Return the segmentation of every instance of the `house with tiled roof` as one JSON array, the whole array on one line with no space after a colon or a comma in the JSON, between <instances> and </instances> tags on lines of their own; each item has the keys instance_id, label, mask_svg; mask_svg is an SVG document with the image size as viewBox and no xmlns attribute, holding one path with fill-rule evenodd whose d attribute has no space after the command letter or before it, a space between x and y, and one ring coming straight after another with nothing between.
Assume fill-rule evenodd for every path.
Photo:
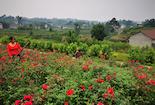
<instances>
[{"instance_id":1,"label":"house with tiled roof","mask_svg":"<svg viewBox=\"0 0 155 105\"><path fill-rule=\"evenodd\" d=\"M155 28L151 29L149 29L143 30L140 32L134 35L129 38L129 44L133 46L144 47L148 46L149 47L155 47Z\"/></svg>"}]
</instances>

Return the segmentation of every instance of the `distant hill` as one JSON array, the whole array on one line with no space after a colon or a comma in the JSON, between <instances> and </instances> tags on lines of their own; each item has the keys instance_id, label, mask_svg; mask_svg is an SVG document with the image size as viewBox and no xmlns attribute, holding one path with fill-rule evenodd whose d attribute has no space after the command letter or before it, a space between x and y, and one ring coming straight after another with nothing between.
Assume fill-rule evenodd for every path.
<instances>
[{"instance_id":1,"label":"distant hill","mask_svg":"<svg viewBox=\"0 0 155 105\"><path fill-rule=\"evenodd\" d=\"M80 25L80 26L85 27L89 27L89 28L93 26L95 24L100 23L97 21L95 21L81 20L68 18L64 19L55 18L51 19L43 18L33 18L21 17L20 24L24 25L22 26L27 26L31 25L36 26L42 26L47 25L53 27L73 27L75 23L81 24ZM19 23L19 19L18 21L17 17L2 15L4 16L0 16L0 23L6 24L10 25L8 24L15 24ZM118 20L118 21L122 27L132 27L137 25L137 23L131 20ZM102 22L105 23L107 22Z\"/></svg>"},{"instance_id":2,"label":"distant hill","mask_svg":"<svg viewBox=\"0 0 155 105\"><path fill-rule=\"evenodd\" d=\"M38 26L47 24L48 26L59 27L63 26L64 27L73 27L75 23L78 23L79 24L83 27L92 27L92 25L99 23L96 21L80 20L76 19L69 19L71 18L64 19L52 18L54 19L40 18L31 18L21 17L20 23L24 26L27 25L33 25ZM2 15L4 16L0 16L0 23L12 24L16 24L20 21L16 18L18 17L8 16Z\"/></svg>"}]
</instances>

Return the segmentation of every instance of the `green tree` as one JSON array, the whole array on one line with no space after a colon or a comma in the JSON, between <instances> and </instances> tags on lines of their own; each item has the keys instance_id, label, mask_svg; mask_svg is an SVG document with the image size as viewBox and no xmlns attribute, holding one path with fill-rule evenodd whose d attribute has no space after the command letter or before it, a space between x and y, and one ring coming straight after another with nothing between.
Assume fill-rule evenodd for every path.
<instances>
[{"instance_id":1,"label":"green tree","mask_svg":"<svg viewBox=\"0 0 155 105\"><path fill-rule=\"evenodd\" d=\"M72 31L68 31L67 36L68 36L67 41L69 43L77 42L79 38L79 36L74 33L76 32Z\"/></svg>"},{"instance_id":2,"label":"green tree","mask_svg":"<svg viewBox=\"0 0 155 105\"><path fill-rule=\"evenodd\" d=\"M111 34L115 34L117 32L121 25L119 23L116 19L117 18L112 18L111 20L106 23L105 27L106 33Z\"/></svg>"},{"instance_id":3,"label":"green tree","mask_svg":"<svg viewBox=\"0 0 155 105\"><path fill-rule=\"evenodd\" d=\"M145 22L143 22L143 26L146 27L155 27L155 19L151 19L149 20L145 20Z\"/></svg>"},{"instance_id":4,"label":"green tree","mask_svg":"<svg viewBox=\"0 0 155 105\"><path fill-rule=\"evenodd\" d=\"M76 35L79 35L80 33L81 27L79 23L75 23L74 26L74 30Z\"/></svg>"},{"instance_id":5,"label":"green tree","mask_svg":"<svg viewBox=\"0 0 155 105\"><path fill-rule=\"evenodd\" d=\"M105 32L104 24L99 24L101 23L94 25L91 31L91 33L92 37L98 40L103 40L105 36L106 37L107 36Z\"/></svg>"},{"instance_id":6,"label":"green tree","mask_svg":"<svg viewBox=\"0 0 155 105\"><path fill-rule=\"evenodd\" d=\"M22 17L18 16L16 16L17 21L19 26L23 25L22 24Z\"/></svg>"}]
</instances>

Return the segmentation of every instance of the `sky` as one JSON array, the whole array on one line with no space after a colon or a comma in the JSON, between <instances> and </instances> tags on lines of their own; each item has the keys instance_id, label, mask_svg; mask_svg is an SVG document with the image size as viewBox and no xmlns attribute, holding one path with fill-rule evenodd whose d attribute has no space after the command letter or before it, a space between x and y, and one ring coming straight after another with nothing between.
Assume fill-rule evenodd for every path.
<instances>
[{"instance_id":1,"label":"sky","mask_svg":"<svg viewBox=\"0 0 155 105\"><path fill-rule=\"evenodd\" d=\"M5 15L3 14L14 16L20 16L32 18L36 17L43 18L73 18L85 20L105 21L112 19L114 17L117 19L122 19L138 21L142 21L146 19L155 18L155 0L0 0L0 16Z\"/></svg>"}]
</instances>

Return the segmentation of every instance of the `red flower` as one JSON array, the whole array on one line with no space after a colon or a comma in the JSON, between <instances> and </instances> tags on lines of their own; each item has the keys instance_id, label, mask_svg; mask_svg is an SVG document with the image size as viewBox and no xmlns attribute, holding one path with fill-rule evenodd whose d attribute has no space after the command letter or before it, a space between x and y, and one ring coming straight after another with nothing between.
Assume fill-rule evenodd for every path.
<instances>
[{"instance_id":1,"label":"red flower","mask_svg":"<svg viewBox=\"0 0 155 105\"><path fill-rule=\"evenodd\" d=\"M23 104L25 105L32 105L32 102L30 101L28 101Z\"/></svg>"},{"instance_id":2,"label":"red flower","mask_svg":"<svg viewBox=\"0 0 155 105\"><path fill-rule=\"evenodd\" d=\"M108 94L106 93L104 93L103 96L103 98L107 99L108 98Z\"/></svg>"},{"instance_id":3,"label":"red flower","mask_svg":"<svg viewBox=\"0 0 155 105\"><path fill-rule=\"evenodd\" d=\"M144 79L148 76L144 73L143 74L138 76L139 79Z\"/></svg>"},{"instance_id":4,"label":"red flower","mask_svg":"<svg viewBox=\"0 0 155 105\"><path fill-rule=\"evenodd\" d=\"M85 91L85 87L86 86L82 85L80 87L82 91Z\"/></svg>"},{"instance_id":5,"label":"red flower","mask_svg":"<svg viewBox=\"0 0 155 105\"><path fill-rule=\"evenodd\" d=\"M92 90L93 88L93 86L91 84L88 88L90 89L88 90Z\"/></svg>"},{"instance_id":6,"label":"red flower","mask_svg":"<svg viewBox=\"0 0 155 105\"><path fill-rule=\"evenodd\" d=\"M14 105L20 105L21 104L21 100L16 100Z\"/></svg>"},{"instance_id":7,"label":"red flower","mask_svg":"<svg viewBox=\"0 0 155 105\"><path fill-rule=\"evenodd\" d=\"M101 102L98 102L97 105L105 105Z\"/></svg>"},{"instance_id":8,"label":"red flower","mask_svg":"<svg viewBox=\"0 0 155 105\"><path fill-rule=\"evenodd\" d=\"M155 80L150 79L150 80L147 81L148 86L149 85L151 85L155 86Z\"/></svg>"},{"instance_id":9,"label":"red flower","mask_svg":"<svg viewBox=\"0 0 155 105\"><path fill-rule=\"evenodd\" d=\"M48 85L47 84L43 84L42 87L43 90L47 90L48 89Z\"/></svg>"},{"instance_id":10,"label":"red flower","mask_svg":"<svg viewBox=\"0 0 155 105\"><path fill-rule=\"evenodd\" d=\"M114 97L114 92L113 88L108 88L107 91L107 93L111 95L111 97Z\"/></svg>"},{"instance_id":11,"label":"red flower","mask_svg":"<svg viewBox=\"0 0 155 105\"><path fill-rule=\"evenodd\" d=\"M107 75L106 78L107 81L109 81L113 78L109 75Z\"/></svg>"},{"instance_id":12,"label":"red flower","mask_svg":"<svg viewBox=\"0 0 155 105\"><path fill-rule=\"evenodd\" d=\"M6 57L4 56L3 55L0 59L0 61L6 62L4 61L6 61Z\"/></svg>"},{"instance_id":13,"label":"red flower","mask_svg":"<svg viewBox=\"0 0 155 105\"><path fill-rule=\"evenodd\" d=\"M131 63L135 63L135 60L131 60Z\"/></svg>"},{"instance_id":14,"label":"red flower","mask_svg":"<svg viewBox=\"0 0 155 105\"><path fill-rule=\"evenodd\" d=\"M32 101L32 96L30 95L25 95L24 98L24 100L28 101Z\"/></svg>"},{"instance_id":15,"label":"red flower","mask_svg":"<svg viewBox=\"0 0 155 105\"><path fill-rule=\"evenodd\" d=\"M21 61L22 63L26 62L26 60L22 59Z\"/></svg>"},{"instance_id":16,"label":"red flower","mask_svg":"<svg viewBox=\"0 0 155 105\"><path fill-rule=\"evenodd\" d=\"M89 66L87 65L85 65L81 68L85 71L89 70Z\"/></svg>"},{"instance_id":17,"label":"red flower","mask_svg":"<svg viewBox=\"0 0 155 105\"><path fill-rule=\"evenodd\" d=\"M104 81L103 79L99 78L96 80L96 82L101 83L105 82Z\"/></svg>"},{"instance_id":18,"label":"red flower","mask_svg":"<svg viewBox=\"0 0 155 105\"><path fill-rule=\"evenodd\" d=\"M70 89L66 91L66 95L68 96L72 96L74 94L74 90L72 89Z\"/></svg>"},{"instance_id":19,"label":"red flower","mask_svg":"<svg viewBox=\"0 0 155 105\"><path fill-rule=\"evenodd\" d=\"M140 69L144 69L144 67L145 66L141 65L137 67Z\"/></svg>"},{"instance_id":20,"label":"red flower","mask_svg":"<svg viewBox=\"0 0 155 105\"><path fill-rule=\"evenodd\" d=\"M69 105L68 101L66 101L65 100L64 105Z\"/></svg>"},{"instance_id":21,"label":"red flower","mask_svg":"<svg viewBox=\"0 0 155 105\"><path fill-rule=\"evenodd\" d=\"M24 72L24 68L22 68L21 72Z\"/></svg>"}]
</instances>

